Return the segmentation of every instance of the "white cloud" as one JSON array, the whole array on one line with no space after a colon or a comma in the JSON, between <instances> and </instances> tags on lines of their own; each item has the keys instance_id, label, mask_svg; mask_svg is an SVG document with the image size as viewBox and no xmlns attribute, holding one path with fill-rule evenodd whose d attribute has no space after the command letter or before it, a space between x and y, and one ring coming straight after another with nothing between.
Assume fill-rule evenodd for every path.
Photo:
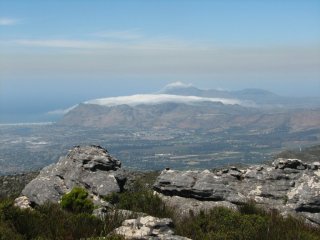
<instances>
[{"instance_id":1,"label":"white cloud","mask_svg":"<svg viewBox=\"0 0 320 240\"><path fill-rule=\"evenodd\" d=\"M18 40L14 40L13 43L15 43L19 45L35 47L42 47L63 48L69 48L90 49L100 49L105 48L103 49L111 48L115 47L115 44L108 43L100 41L92 41L72 40L59 39L45 40L36 40L24 39L20 39Z\"/></svg>"},{"instance_id":2,"label":"white cloud","mask_svg":"<svg viewBox=\"0 0 320 240\"><path fill-rule=\"evenodd\" d=\"M109 107L123 105L135 106L140 105L154 105L166 103L177 103L190 104L204 102L219 102L226 105L239 105L246 106L255 107L255 104L251 102L241 101L236 99L218 98L212 98L192 96L185 96L166 94L136 94L138 95L124 96L114 97L95 99L90 100L82 103L85 104L91 104ZM66 109L59 109L48 112L47 114L54 115L64 115L77 107L79 105L75 105L71 107Z\"/></svg>"},{"instance_id":3,"label":"white cloud","mask_svg":"<svg viewBox=\"0 0 320 240\"><path fill-rule=\"evenodd\" d=\"M79 104L75 105L69 108L65 109L58 109L51 111L47 112L47 114L52 115L62 115L66 114L78 106L78 105Z\"/></svg>"},{"instance_id":4,"label":"white cloud","mask_svg":"<svg viewBox=\"0 0 320 240\"><path fill-rule=\"evenodd\" d=\"M0 44L14 45L21 46L30 47L53 48L58 48L81 49L88 49L95 50L100 53L102 49L117 51L126 50L144 50L150 52L154 51L171 50L186 50L191 46L187 44L177 40L169 39L161 39L145 40L141 40L137 42L125 42L114 40L86 40L64 39L16 39L14 40L4 41L0 41ZM198 45L193 48L200 49Z\"/></svg>"},{"instance_id":5,"label":"white cloud","mask_svg":"<svg viewBox=\"0 0 320 240\"><path fill-rule=\"evenodd\" d=\"M111 39L126 40L133 40L140 39L144 36L139 32L139 29L129 29L131 30L115 31L103 31L95 33L93 35L98 37Z\"/></svg>"},{"instance_id":6,"label":"white cloud","mask_svg":"<svg viewBox=\"0 0 320 240\"><path fill-rule=\"evenodd\" d=\"M240 104L238 105L243 105L242 101L236 99L216 98L211 98L192 96L185 96L165 94L139 94L137 95L125 96L105 98L95 99L84 102L86 104L93 104L110 107L111 106L124 105L135 106L143 104L152 105L165 103L169 102L178 103L190 104L200 102L220 102L224 104L230 105Z\"/></svg>"},{"instance_id":7,"label":"white cloud","mask_svg":"<svg viewBox=\"0 0 320 240\"><path fill-rule=\"evenodd\" d=\"M20 22L19 21L18 19L8 18L0 18L0 26L6 26L15 25Z\"/></svg>"}]
</instances>

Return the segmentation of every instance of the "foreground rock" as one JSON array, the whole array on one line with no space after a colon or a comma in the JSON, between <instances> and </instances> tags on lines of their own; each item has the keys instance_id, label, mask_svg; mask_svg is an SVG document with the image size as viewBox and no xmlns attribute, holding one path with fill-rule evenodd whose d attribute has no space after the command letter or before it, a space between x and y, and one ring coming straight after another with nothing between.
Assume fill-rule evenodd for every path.
<instances>
[{"instance_id":1,"label":"foreground rock","mask_svg":"<svg viewBox=\"0 0 320 240\"><path fill-rule=\"evenodd\" d=\"M96 205L104 205L108 204L101 200L101 196L105 196L113 192L120 192L125 184L125 178L122 173L118 170L121 166L120 161L112 157L107 150L99 146L83 146L85 147L75 146L65 157L61 157L57 163L44 168L37 177L28 184L22 191L22 199L21 197L15 202L18 207L20 202L24 204L28 201L34 205L39 205L48 201L53 202L58 202L64 194L69 192L76 186L84 187L89 193Z\"/></svg>"},{"instance_id":2,"label":"foreground rock","mask_svg":"<svg viewBox=\"0 0 320 240\"><path fill-rule=\"evenodd\" d=\"M140 217L136 219L131 219L125 220L122 224L122 226L114 230L114 233L125 237L125 239L153 240L188 240L189 238L179 236L174 234L172 229L173 225L172 220L168 218L162 218L162 219L150 216Z\"/></svg>"},{"instance_id":3,"label":"foreground rock","mask_svg":"<svg viewBox=\"0 0 320 240\"><path fill-rule=\"evenodd\" d=\"M239 169L234 167L212 172L207 170L203 171L184 171L164 170L157 179L154 188L167 203L185 213L196 210L207 209L213 206L220 205L232 208L253 200L257 203L265 207L279 210L284 215L290 214L301 216L313 223L320 225L320 172L318 163L307 164L297 159L277 159L272 166L264 165L250 167L247 169ZM179 208L184 205L183 209Z\"/></svg>"}]
</instances>

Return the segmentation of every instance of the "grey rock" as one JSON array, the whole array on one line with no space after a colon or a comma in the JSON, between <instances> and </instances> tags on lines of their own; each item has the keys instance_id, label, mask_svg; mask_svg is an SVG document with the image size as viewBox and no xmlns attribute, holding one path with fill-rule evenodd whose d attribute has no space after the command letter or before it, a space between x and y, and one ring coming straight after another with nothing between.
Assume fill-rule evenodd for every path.
<instances>
[{"instance_id":1,"label":"grey rock","mask_svg":"<svg viewBox=\"0 0 320 240\"><path fill-rule=\"evenodd\" d=\"M234 167L221 171L211 172L207 170L203 171L185 171L163 170L154 185L154 190L159 193L163 200L178 209L179 204L184 207L184 213L192 210L194 204L200 209L206 209L217 205L216 202L232 208L252 200L268 209L278 209L284 216L289 214L303 217L310 222L320 224L320 170L318 170L317 163L309 165L297 159L278 159L273 162L272 166L268 165L252 166L246 169L241 170Z\"/></svg>"},{"instance_id":2,"label":"grey rock","mask_svg":"<svg viewBox=\"0 0 320 240\"><path fill-rule=\"evenodd\" d=\"M70 192L75 186L79 186L85 188L89 193L96 205L101 206L105 206L108 204L102 200L100 196L105 196L114 192L119 192L122 190L126 180L122 173L118 170L121 166L120 161L111 156L107 151L107 150L99 146L85 146L81 147L77 146L72 149L69 152L66 157L61 157L58 162L42 169L39 175L26 186L22 192L22 196L27 196L31 203L39 205L48 201L53 202L59 202L62 196L66 193Z\"/></svg>"},{"instance_id":3,"label":"grey rock","mask_svg":"<svg viewBox=\"0 0 320 240\"><path fill-rule=\"evenodd\" d=\"M273 166L276 168L283 169L287 168L292 169L305 170L307 168L307 164L303 163L301 160L297 159L288 159L278 158L280 159L276 159L273 163Z\"/></svg>"},{"instance_id":4,"label":"grey rock","mask_svg":"<svg viewBox=\"0 0 320 240\"><path fill-rule=\"evenodd\" d=\"M310 169L312 170L316 170L320 169L320 162L314 162L310 165Z\"/></svg>"},{"instance_id":5,"label":"grey rock","mask_svg":"<svg viewBox=\"0 0 320 240\"><path fill-rule=\"evenodd\" d=\"M217 207L224 207L229 208L235 210L237 209L237 205L234 204L227 201L207 201L199 200L192 198L188 198L177 196L167 196L163 194L159 193L156 194L166 203L167 207L168 206L175 210L181 217L185 216L189 216L189 214L197 214L201 211L206 211L212 208Z\"/></svg>"},{"instance_id":6,"label":"grey rock","mask_svg":"<svg viewBox=\"0 0 320 240\"><path fill-rule=\"evenodd\" d=\"M31 209L31 203L29 199L25 196L23 196L16 198L14 201L14 206L15 206L21 209Z\"/></svg>"},{"instance_id":7,"label":"grey rock","mask_svg":"<svg viewBox=\"0 0 320 240\"><path fill-rule=\"evenodd\" d=\"M150 216L146 216L144 217L140 217L136 219L129 219L124 221L120 227L114 230L114 233L125 237L125 239L153 240L188 240L188 238L176 235L174 235L173 227L173 223L171 219L167 218L158 218Z\"/></svg>"},{"instance_id":8,"label":"grey rock","mask_svg":"<svg viewBox=\"0 0 320 240\"><path fill-rule=\"evenodd\" d=\"M201 172L199 171L185 171L187 172L168 170L164 170L158 178L154 186L155 190L166 195L174 195L183 197L192 198L203 200L222 201L228 199L235 198L232 190L232 186L228 187L230 181L238 178L228 174L223 174L221 177L207 170ZM227 172L232 173L233 170ZM237 172L238 175L242 173Z\"/></svg>"}]
</instances>

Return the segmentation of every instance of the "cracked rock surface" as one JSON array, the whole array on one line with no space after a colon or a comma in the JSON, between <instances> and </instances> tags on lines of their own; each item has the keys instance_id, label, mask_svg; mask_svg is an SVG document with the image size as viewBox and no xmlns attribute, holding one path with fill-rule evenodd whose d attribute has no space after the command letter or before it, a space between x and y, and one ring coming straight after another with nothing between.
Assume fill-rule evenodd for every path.
<instances>
[{"instance_id":1,"label":"cracked rock surface","mask_svg":"<svg viewBox=\"0 0 320 240\"><path fill-rule=\"evenodd\" d=\"M268 209L275 209L279 210L281 214L286 215L302 216L309 222L320 225L320 172L319 163L307 164L298 159L277 159L271 165L266 165L252 166L246 169L240 169L233 167L213 172L208 170L200 171L186 171L164 170L157 179L154 185L154 190L159 193L163 200L170 205L179 209L179 206L185 206L181 211L187 212L196 206L198 210L202 208L208 208L217 204L227 206L232 208L252 200Z\"/></svg>"}]
</instances>

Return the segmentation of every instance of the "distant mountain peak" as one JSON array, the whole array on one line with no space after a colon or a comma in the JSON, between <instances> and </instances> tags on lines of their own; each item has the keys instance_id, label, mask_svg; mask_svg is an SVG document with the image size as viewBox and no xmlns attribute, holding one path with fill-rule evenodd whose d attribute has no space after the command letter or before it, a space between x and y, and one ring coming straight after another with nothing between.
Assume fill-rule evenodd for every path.
<instances>
[{"instance_id":1,"label":"distant mountain peak","mask_svg":"<svg viewBox=\"0 0 320 240\"><path fill-rule=\"evenodd\" d=\"M187 84L179 81L176 82L174 82L167 85L157 93L160 94L171 94L176 95L193 96L201 96L201 92L204 91L196 87L191 84Z\"/></svg>"},{"instance_id":2,"label":"distant mountain peak","mask_svg":"<svg viewBox=\"0 0 320 240\"><path fill-rule=\"evenodd\" d=\"M166 85L163 89L164 90L178 89L183 88L188 88L193 87L193 85L189 83L187 84L183 82L179 81L177 81Z\"/></svg>"}]
</instances>

